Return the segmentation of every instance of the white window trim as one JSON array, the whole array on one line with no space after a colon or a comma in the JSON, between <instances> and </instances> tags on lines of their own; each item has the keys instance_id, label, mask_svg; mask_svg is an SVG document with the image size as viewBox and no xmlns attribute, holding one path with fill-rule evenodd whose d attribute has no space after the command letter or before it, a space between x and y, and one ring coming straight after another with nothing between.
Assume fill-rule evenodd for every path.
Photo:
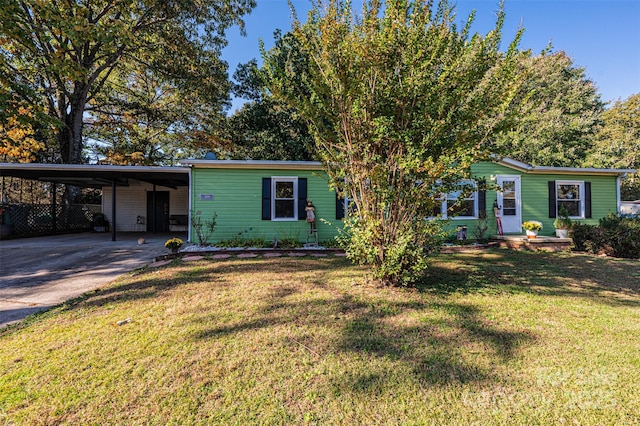
<instances>
[{"instance_id":1,"label":"white window trim","mask_svg":"<svg viewBox=\"0 0 640 426\"><path fill-rule=\"evenodd\" d=\"M560 185L578 185L579 189L580 204L580 208L581 216L569 216L570 219L585 219L585 185L584 181L556 180L556 200L555 204L556 210L556 217L559 217L559 212L558 201L561 200L558 196L558 190Z\"/></svg>"},{"instance_id":2,"label":"white window trim","mask_svg":"<svg viewBox=\"0 0 640 426\"><path fill-rule=\"evenodd\" d=\"M473 185L477 189L470 194L473 198L473 209L474 215L470 216L452 216L450 219L453 220L469 220L478 219L478 196L477 183L472 180L462 180L459 184L469 184ZM440 214L437 218L445 219L449 219L448 208L448 199L449 194L441 194L440 200L442 200L441 205ZM468 200L472 198L462 198L458 200ZM429 218L435 218L434 216Z\"/></svg>"},{"instance_id":3,"label":"white window trim","mask_svg":"<svg viewBox=\"0 0 640 426\"><path fill-rule=\"evenodd\" d=\"M271 221L298 221L298 176L271 176ZM275 206L276 198L276 182L293 182L293 187L294 213L294 217L290 218L280 218L276 217L276 210Z\"/></svg>"}]
</instances>

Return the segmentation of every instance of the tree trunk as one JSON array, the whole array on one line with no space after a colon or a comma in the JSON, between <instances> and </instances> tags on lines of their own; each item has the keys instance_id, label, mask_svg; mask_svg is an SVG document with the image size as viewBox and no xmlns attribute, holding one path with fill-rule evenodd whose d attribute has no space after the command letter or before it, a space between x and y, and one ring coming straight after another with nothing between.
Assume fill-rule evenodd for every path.
<instances>
[{"instance_id":1,"label":"tree trunk","mask_svg":"<svg viewBox=\"0 0 640 426\"><path fill-rule=\"evenodd\" d=\"M83 115L86 104L85 85L81 84L76 84L75 95L70 103L70 107L68 111L59 111L65 126L58 132L58 139L60 146L61 159L64 164L82 164L83 138L82 139L83 122ZM80 195L80 189L74 186L66 185L64 195L64 204L72 204Z\"/></svg>"}]
</instances>

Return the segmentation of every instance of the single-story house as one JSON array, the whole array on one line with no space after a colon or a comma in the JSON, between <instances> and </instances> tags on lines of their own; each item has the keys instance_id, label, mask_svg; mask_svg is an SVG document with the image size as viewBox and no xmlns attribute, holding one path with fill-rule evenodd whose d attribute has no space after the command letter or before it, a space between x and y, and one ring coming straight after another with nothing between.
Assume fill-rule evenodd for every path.
<instances>
[{"instance_id":1,"label":"single-story house","mask_svg":"<svg viewBox=\"0 0 640 426\"><path fill-rule=\"evenodd\" d=\"M312 201L316 218L315 223L319 241L325 241L334 237L342 226L344 212L343 201L337 199L335 193L328 187L328 178L320 162L282 161L185 160L179 162L191 168L191 193L189 210L194 214L199 214L203 223L217 214L217 223L212 241L228 240L237 237L248 239L282 240L292 238L306 243L311 227L306 221L307 216L305 210L307 198ZM190 241L196 241L194 230L190 230Z\"/></svg>"},{"instance_id":2,"label":"single-story house","mask_svg":"<svg viewBox=\"0 0 640 426\"><path fill-rule=\"evenodd\" d=\"M320 162L207 160L181 160L181 167L36 164L0 164L0 175L35 179L56 184L64 183L103 189L101 210L110 221L113 240L117 232L189 232L189 241L198 242L189 218L193 214L200 214L203 222L217 214L217 226L211 242L239 238L279 239L293 238L306 242L310 226L306 221L305 200L312 199L319 242L334 238L342 227L345 205L328 186L328 178ZM474 192L462 200L457 200L457 194L444 194L441 209L433 214L445 218L452 210L458 214L451 221L453 230L458 225L466 225L470 239L480 223L488 226L487 235L497 234L494 205L500 209L504 234L522 234L522 221L535 220L543 223L542 235L554 235L553 221L562 206L568 210L572 219L593 224L610 212L620 212L620 179L635 170L552 167L533 166L506 158L476 164L471 167L471 175L475 181L485 180L489 188Z\"/></svg>"},{"instance_id":3,"label":"single-story house","mask_svg":"<svg viewBox=\"0 0 640 426\"><path fill-rule=\"evenodd\" d=\"M272 239L294 238L304 242L309 230L304 209L306 200L311 199L314 204L319 241L325 241L334 237L339 231L344 213L344 204L328 186L328 178L319 162L278 161L182 160L181 164L191 168L189 210L200 214L204 221L217 214L217 226L212 241L226 240L234 237ZM505 158L489 162L481 162L471 166L471 175L475 181L485 180L489 189L474 192L462 200L457 200L459 193L444 195L439 217L446 218L448 213L455 210L457 214L451 221L453 230L458 225L467 225L469 237L473 236L478 224L487 224L487 235L497 234L494 206L498 207L504 234L521 234L523 220L538 220L544 225L541 235L554 235L553 222L563 205L572 219L587 223L595 223L610 212L620 212L620 179L633 170L533 166L514 160ZM189 240L194 241L195 236L191 228Z\"/></svg>"},{"instance_id":4,"label":"single-story house","mask_svg":"<svg viewBox=\"0 0 640 426\"><path fill-rule=\"evenodd\" d=\"M611 212L616 213L620 212L621 201L620 192L620 181L624 176L636 172L630 169L605 169L534 166L504 157L491 162L481 162L471 166L471 173L475 180L485 179L488 184L495 184L493 190L489 189L485 194L476 194L473 199L474 205L468 216L461 215L455 218L458 223L467 225L470 232L477 226L481 217L486 214L490 235L497 234L496 223L493 207L496 203L500 211L504 234L519 234L523 232L522 221L535 220L544 224L540 235L555 235L553 223L563 206L568 211L571 219L590 224L597 224L599 219L605 217Z\"/></svg>"}]
</instances>

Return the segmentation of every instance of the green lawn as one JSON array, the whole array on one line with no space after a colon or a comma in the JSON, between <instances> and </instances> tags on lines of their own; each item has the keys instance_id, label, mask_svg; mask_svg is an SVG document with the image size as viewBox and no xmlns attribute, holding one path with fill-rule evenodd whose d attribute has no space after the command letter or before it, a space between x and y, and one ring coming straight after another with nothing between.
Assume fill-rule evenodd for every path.
<instances>
[{"instance_id":1,"label":"green lawn","mask_svg":"<svg viewBox=\"0 0 640 426\"><path fill-rule=\"evenodd\" d=\"M428 288L413 291L376 287L365 282L365 270L339 258L293 258L184 262L178 260L164 268L137 271L111 285L0 333L0 424L428 424L557 424L604 425L640 423L640 262L567 254L496 251L438 256L433 259ZM115 322L128 318L132 321L118 327Z\"/></svg>"}]
</instances>

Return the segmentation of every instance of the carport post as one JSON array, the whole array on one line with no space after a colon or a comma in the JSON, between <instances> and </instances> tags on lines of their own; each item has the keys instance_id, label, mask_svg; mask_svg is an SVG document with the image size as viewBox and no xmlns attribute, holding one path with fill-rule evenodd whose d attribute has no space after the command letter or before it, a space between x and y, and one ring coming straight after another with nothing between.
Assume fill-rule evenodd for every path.
<instances>
[{"instance_id":1,"label":"carport post","mask_svg":"<svg viewBox=\"0 0 640 426\"><path fill-rule=\"evenodd\" d=\"M111 227L112 241L116 241L116 182L115 178L113 179L112 180L112 210Z\"/></svg>"},{"instance_id":2,"label":"carport post","mask_svg":"<svg viewBox=\"0 0 640 426\"><path fill-rule=\"evenodd\" d=\"M153 233L155 236L156 232L156 185L154 182L153 186L152 201L152 221Z\"/></svg>"},{"instance_id":3,"label":"carport post","mask_svg":"<svg viewBox=\"0 0 640 426\"><path fill-rule=\"evenodd\" d=\"M52 210L51 214L52 222L52 231L53 235L56 235L57 222L56 217L57 210L56 195L56 183L52 181L52 199L51 208Z\"/></svg>"}]
</instances>

